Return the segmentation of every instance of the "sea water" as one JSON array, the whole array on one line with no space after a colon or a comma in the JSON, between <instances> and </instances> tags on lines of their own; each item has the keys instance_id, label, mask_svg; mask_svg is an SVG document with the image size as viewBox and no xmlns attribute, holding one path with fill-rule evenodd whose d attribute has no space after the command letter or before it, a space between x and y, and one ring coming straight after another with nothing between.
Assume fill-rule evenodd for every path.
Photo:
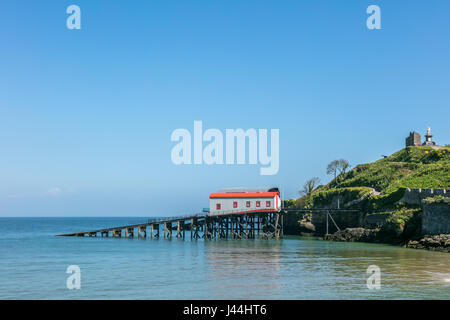
<instances>
[{"instance_id":1,"label":"sea water","mask_svg":"<svg viewBox=\"0 0 450 320\"><path fill-rule=\"evenodd\" d=\"M185 239L137 239L89 237L55 237L56 234L74 232L146 222L147 218L0 218L0 299L450 299L450 254L378 244L332 242L288 236L281 240L190 240L188 232ZM66 280L72 275L65 272L70 265L78 266L80 270L80 289L68 289ZM366 272L370 265L378 266L380 270L380 289L368 289L367 280L372 274Z\"/></svg>"}]
</instances>

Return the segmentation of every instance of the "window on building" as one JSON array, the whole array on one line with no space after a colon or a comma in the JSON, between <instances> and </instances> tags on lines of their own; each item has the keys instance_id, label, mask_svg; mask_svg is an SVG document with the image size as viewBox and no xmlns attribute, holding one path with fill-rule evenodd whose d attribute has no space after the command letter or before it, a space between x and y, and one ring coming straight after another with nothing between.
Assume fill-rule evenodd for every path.
<instances>
[{"instance_id":1,"label":"window on building","mask_svg":"<svg viewBox=\"0 0 450 320\"><path fill-rule=\"evenodd\" d=\"M266 207L271 207L271 201L266 201Z\"/></svg>"},{"instance_id":2,"label":"window on building","mask_svg":"<svg viewBox=\"0 0 450 320\"><path fill-rule=\"evenodd\" d=\"M238 203L237 202L233 202L233 208L237 208L238 207Z\"/></svg>"},{"instance_id":3,"label":"window on building","mask_svg":"<svg viewBox=\"0 0 450 320\"><path fill-rule=\"evenodd\" d=\"M221 204L217 203L219 204L216 204L216 210L220 210L221 208Z\"/></svg>"},{"instance_id":4,"label":"window on building","mask_svg":"<svg viewBox=\"0 0 450 320\"><path fill-rule=\"evenodd\" d=\"M260 201L256 201L256 207L260 207L261 206L261 202Z\"/></svg>"},{"instance_id":5,"label":"window on building","mask_svg":"<svg viewBox=\"0 0 450 320\"><path fill-rule=\"evenodd\" d=\"M251 202L249 201L246 202L246 207L250 207L251 206Z\"/></svg>"}]
</instances>

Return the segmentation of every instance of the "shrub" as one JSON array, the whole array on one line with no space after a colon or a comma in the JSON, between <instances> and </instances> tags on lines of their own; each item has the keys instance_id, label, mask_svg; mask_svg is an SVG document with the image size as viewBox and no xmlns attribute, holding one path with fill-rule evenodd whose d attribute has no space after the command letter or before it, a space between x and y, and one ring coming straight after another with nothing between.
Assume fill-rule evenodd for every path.
<instances>
[{"instance_id":1,"label":"shrub","mask_svg":"<svg viewBox=\"0 0 450 320\"><path fill-rule=\"evenodd\" d=\"M425 199L421 201L423 202L421 203L428 204L438 203L449 204L450 206L450 199L449 197L445 197L441 195L437 195L439 196L429 197Z\"/></svg>"},{"instance_id":2,"label":"shrub","mask_svg":"<svg viewBox=\"0 0 450 320\"><path fill-rule=\"evenodd\" d=\"M348 188L334 188L326 190L321 190L313 193L307 203L310 207L314 206L318 206L318 207L330 205L335 197L339 196L343 202L342 204L361 198L373 190L367 187L350 187Z\"/></svg>"},{"instance_id":3,"label":"shrub","mask_svg":"<svg viewBox=\"0 0 450 320\"><path fill-rule=\"evenodd\" d=\"M409 239L420 236L421 230L421 216L422 208L410 208L404 207L394 211L385 213L390 215L387 219L385 223L382 227L379 235L384 241L393 243L397 243L404 242Z\"/></svg>"},{"instance_id":4,"label":"shrub","mask_svg":"<svg viewBox=\"0 0 450 320\"><path fill-rule=\"evenodd\" d=\"M396 204L403 196L405 192L405 188L399 188L394 191L388 194L373 196L369 199L369 208L367 208L371 211L375 211L395 208Z\"/></svg>"}]
</instances>

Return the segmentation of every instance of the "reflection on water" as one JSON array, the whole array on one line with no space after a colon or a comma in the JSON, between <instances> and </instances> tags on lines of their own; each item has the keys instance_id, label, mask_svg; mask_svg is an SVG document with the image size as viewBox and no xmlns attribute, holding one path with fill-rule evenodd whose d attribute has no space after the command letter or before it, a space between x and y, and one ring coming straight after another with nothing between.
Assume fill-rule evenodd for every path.
<instances>
[{"instance_id":1,"label":"reflection on water","mask_svg":"<svg viewBox=\"0 0 450 320\"><path fill-rule=\"evenodd\" d=\"M282 246L280 241L260 241L224 240L208 244L206 252L207 272L207 276L210 281L211 286L212 298L221 299L227 298L229 299L238 298L251 299L255 297L255 293L260 292L270 292L274 297L280 296L282 284L281 276L280 251ZM242 290L242 286L245 282L246 290Z\"/></svg>"},{"instance_id":2,"label":"reflection on water","mask_svg":"<svg viewBox=\"0 0 450 320\"><path fill-rule=\"evenodd\" d=\"M232 241L218 241L207 246L206 255L208 267L207 277L211 282L212 298L266 298L269 292L271 299L308 299L312 298L341 299L382 298L386 299L419 298L450 298L450 287L448 279L450 278L450 258L448 254L401 248L387 245L356 243L337 243L291 237L280 241L256 241L252 242ZM370 275L365 272L370 265L376 265L381 268L382 286L381 290L368 290L366 284L367 279Z\"/></svg>"},{"instance_id":3,"label":"reflection on water","mask_svg":"<svg viewBox=\"0 0 450 320\"><path fill-rule=\"evenodd\" d=\"M330 242L294 237L287 237L280 241L246 240L190 241L187 233L187 240L150 240L99 238L58 238L55 234L93 228L142 222L142 218L76 218L43 219L0 219L0 299L228 299L444 299L450 299L450 254L375 244ZM65 287L67 265L79 265L82 273L82 290L69 290ZM371 264L381 267L381 290L369 290L366 285L367 269Z\"/></svg>"}]
</instances>

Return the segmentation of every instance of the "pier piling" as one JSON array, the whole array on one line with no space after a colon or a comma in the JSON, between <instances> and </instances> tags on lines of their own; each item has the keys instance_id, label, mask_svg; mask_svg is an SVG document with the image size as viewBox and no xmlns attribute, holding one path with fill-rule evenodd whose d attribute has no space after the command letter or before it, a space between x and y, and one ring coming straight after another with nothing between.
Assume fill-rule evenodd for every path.
<instances>
[{"instance_id":1,"label":"pier piling","mask_svg":"<svg viewBox=\"0 0 450 320\"><path fill-rule=\"evenodd\" d=\"M190 239L195 240L202 238L211 240L216 239L253 239L257 238L264 239L280 239L283 235L283 212L263 212L255 214L233 214L213 216L200 215L172 218L167 218L140 224L96 230L67 234L58 235L61 236L96 237L99 235L102 237L109 237L109 231L112 238L121 238L123 233L125 238L154 239L158 239L160 235L161 224L164 239L170 239L174 236L173 232L176 231L176 237L180 239L185 239L186 230L190 231Z\"/></svg>"}]
</instances>

